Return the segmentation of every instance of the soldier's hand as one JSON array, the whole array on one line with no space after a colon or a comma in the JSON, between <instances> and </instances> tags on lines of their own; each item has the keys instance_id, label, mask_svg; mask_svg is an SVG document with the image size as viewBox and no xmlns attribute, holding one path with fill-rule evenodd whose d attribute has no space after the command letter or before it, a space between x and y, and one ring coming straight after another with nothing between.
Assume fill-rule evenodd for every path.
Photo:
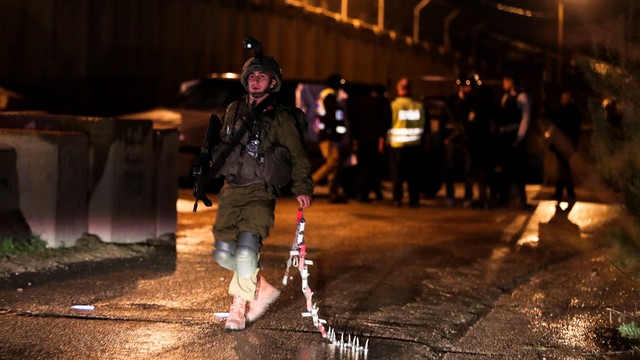
<instances>
[{"instance_id":1,"label":"soldier's hand","mask_svg":"<svg viewBox=\"0 0 640 360\"><path fill-rule=\"evenodd\" d=\"M299 207L303 209L310 207L312 202L312 197L309 195L304 194L302 195L298 195L296 198L299 204Z\"/></svg>"}]
</instances>

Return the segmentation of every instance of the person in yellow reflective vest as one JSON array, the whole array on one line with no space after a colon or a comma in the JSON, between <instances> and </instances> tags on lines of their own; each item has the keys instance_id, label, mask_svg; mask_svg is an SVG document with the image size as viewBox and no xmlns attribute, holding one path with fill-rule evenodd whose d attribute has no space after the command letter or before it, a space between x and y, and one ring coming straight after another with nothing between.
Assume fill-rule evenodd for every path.
<instances>
[{"instance_id":1,"label":"person in yellow reflective vest","mask_svg":"<svg viewBox=\"0 0 640 360\"><path fill-rule=\"evenodd\" d=\"M427 119L423 104L411 98L411 84L407 78L401 78L397 84L398 97L391 103L392 117L391 126L387 133L387 141L389 145L389 168L393 186L393 198L395 206L401 207L403 198L403 183L406 179L408 184L409 206L415 208L419 206L419 175L424 136Z\"/></svg>"}]
</instances>

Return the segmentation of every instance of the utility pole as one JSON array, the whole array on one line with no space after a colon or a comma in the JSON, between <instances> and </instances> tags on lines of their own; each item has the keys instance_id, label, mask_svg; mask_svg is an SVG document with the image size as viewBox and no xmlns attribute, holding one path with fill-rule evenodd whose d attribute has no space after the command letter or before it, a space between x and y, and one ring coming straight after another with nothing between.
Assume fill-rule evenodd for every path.
<instances>
[{"instance_id":1,"label":"utility pole","mask_svg":"<svg viewBox=\"0 0 640 360\"><path fill-rule=\"evenodd\" d=\"M452 50L451 40L450 27L451 22L460 14L461 10L458 8L451 12L445 17L444 24L443 34L444 40L444 45L447 52L451 52Z\"/></svg>"},{"instance_id":2,"label":"utility pole","mask_svg":"<svg viewBox=\"0 0 640 360\"><path fill-rule=\"evenodd\" d=\"M413 42L417 44L419 42L420 18L420 11L427 5L428 5L431 0L421 0L419 4L417 4L414 8L414 14L413 35Z\"/></svg>"},{"instance_id":3,"label":"utility pole","mask_svg":"<svg viewBox=\"0 0 640 360\"><path fill-rule=\"evenodd\" d=\"M342 0L341 3L341 17L344 21L345 20L348 18L348 0Z\"/></svg>"},{"instance_id":4,"label":"utility pole","mask_svg":"<svg viewBox=\"0 0 640 360\"><path fill-rule=\"evenodd\" d=\"M385 0L379 0L378 3L378 28L381 30L385 29L384 28L384 16L385 4Z\"/></svg>"},{"instance_id":5,"label":"utility pole","mask_svg":"<svg viewBox=\"0 0 640 360\"><path fill-rule=\"evenodd\" d=\"M557 15L558 19L557 40L557 80L556 78L558 84L562 84L562 78L563 56L564 30L564 5L563 0L558 0Z\"/></svg>"}]
</instances>

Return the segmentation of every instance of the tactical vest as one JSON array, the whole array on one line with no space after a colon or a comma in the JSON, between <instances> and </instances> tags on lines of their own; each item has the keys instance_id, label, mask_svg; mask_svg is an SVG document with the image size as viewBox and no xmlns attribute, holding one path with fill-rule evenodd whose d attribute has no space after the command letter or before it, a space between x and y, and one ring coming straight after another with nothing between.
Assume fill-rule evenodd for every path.
<instances>
[{"instance_id":1,"label":"tactical vest","mask_svg":"<svg viewBox=\"0 0 640 360\"><path fill-rule=\"evenodd\" d=\"M219 174L226 176L224 181L235 186L245 186L262 183L279 187L285 185L289 182L291 174L291 158L287 148L271 142L267 134L276 115L276 109L270 106L255 120L254 124L245 134L229 155ZM247 119L249 112L248 106L240 100L231 104L227 110L232 117L229 122L225 122L222 137L222 143L228 143L235 132L239 130Z\"/></svg>"}]
</instances>

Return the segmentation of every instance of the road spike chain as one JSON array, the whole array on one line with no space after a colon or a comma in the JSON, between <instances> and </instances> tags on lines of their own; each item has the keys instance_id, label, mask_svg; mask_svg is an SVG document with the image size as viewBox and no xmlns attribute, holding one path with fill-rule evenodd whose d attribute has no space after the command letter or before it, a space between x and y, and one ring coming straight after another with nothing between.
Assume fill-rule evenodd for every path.
<instances>
[{"instance_id":1,"label":"road spike chain","mask_svg":"<svg viewBox=\"0 0 640 360\"><path fill-rule=\"evenodd\" d=\"M282 282L285 287L288 283L289 277L289 271L291 267L297 268L300 274L301 280L301 289L306 301L306 311L300 314L304 317L311 317L313 324L321 334L331 345L344 349L350 349L353 351L368 353L369 337L362 347L359 338L348 333L346 341L344 332L340 332L340 340L338 341L335 329L328 325L326 320L319 318L319 307L313 301L313 292L309 286L309 266L313 266L313 261L306 258L306 244L304 240L305 219L301 208L298 208L297 225L296 233L293 244L289 253L289 259L287 260L285 272Z\"/></svg>"}]
</instances>

